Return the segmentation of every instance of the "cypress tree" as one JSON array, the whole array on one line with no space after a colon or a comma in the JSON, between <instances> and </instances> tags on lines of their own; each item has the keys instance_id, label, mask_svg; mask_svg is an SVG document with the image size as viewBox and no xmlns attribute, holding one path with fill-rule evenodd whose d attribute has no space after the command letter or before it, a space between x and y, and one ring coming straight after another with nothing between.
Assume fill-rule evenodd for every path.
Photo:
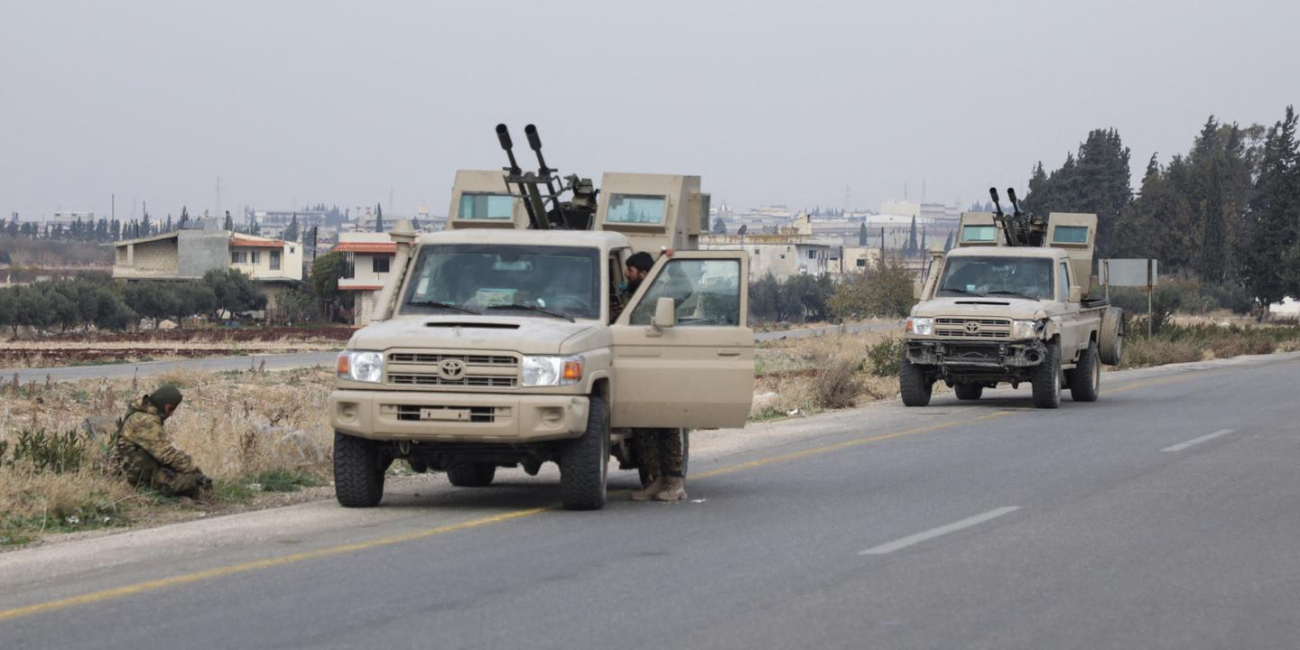
<instances>
[{"instance_id":1,"label":"cypress tree","mask_svg":"<svg viewBox=\"0 0 1300 650\"><path fill-rule=\"evenodd\" d=\"M380 233L385 232L384 228L382 210L382 204L376 204L375 221L375 232Z\"/></svg>"}]
</instances>

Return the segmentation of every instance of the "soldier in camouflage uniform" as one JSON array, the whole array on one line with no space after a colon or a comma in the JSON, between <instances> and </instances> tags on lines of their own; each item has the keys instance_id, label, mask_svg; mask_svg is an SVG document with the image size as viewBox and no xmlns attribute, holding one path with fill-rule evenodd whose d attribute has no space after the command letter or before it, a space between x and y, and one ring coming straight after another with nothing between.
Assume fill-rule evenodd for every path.
<instances>
[{"instance_id":1,"label":"soldier in camouflage uniform","mask_svg":"<svg viewBox=\"0 0 1300 650\"><path fill-rule=\"evenodd\" d=\"M648 501L652 500L669 502L687 499L684 475L685 466L684 433L681 429L650 429L637 431L635 440L639 461L647 469L652 480L645 488L632 494L633 501Z\"/></svg>"},{"instance_id":2,"label":"soldier in camouflage uniform","mask_svg":"<svg viewBox=\"0 0 1300 650\"><path fill-rule=\"evenodd\" d=\"M112 454L119 470L127 480L135 486L153 488L167 495L196 497L201 489L210 488L212 484L187 454L174 447L164 428L164 422L182 402L182 395L174 385L164 385L149 395L145 395L131 404L127 416L112 442Z\"/></svg>"}]
</instances>

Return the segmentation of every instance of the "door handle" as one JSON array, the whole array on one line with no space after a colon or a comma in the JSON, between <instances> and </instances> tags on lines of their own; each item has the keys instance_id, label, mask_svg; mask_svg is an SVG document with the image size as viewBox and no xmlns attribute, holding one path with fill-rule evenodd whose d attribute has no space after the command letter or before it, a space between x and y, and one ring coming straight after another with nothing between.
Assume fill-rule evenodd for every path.
<instances>
[{"instance_id":1,"label":"door handle","mask_svg":"<svg viewBox=\"0 0 1300 650\"><path fill-rule=\"evenodd\" d=\"M729 357L735 357L740 356L741 352L739 350L726 349L720 350L717 354L718 356Z\"/></svg>"}]
</instances>

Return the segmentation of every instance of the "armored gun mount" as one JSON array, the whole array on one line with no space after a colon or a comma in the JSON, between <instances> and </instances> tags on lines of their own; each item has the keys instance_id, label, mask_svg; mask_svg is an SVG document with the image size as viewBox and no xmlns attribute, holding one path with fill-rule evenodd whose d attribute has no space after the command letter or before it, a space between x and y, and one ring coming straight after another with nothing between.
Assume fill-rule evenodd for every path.
<instances>
[{"instance_id":1,"label":"armored gun mount","mask_svg":"<svg viewBox=\"0 0 1300 650\"><path fill-rule=\"evenodd\" d=\"M1046 239L1048 221L1044 218L1032 215L1021 210L1014 188L1007 188L1007 194L1012 204L1013 212L1010 216L1003 212L996 187L990 187L989 192L995 208L993 221L1005 238L1007 246L1042 247Z\"/></svg>"},{"instance_id":2,"label":"armored gun mount","mask_svg":"<svg viewBox=\"0 0 1300 650\"><path fill-rule=\"evenodd\" d=\"M530 147L538 158L537 172L524 171L519 165L513 151L513 144L506 124L497 124L496 131L500 145L507 155L509 166L504 167L506 187L511 194L521 199L529 220L529 228L536 229L588 230L592 228L597 207L598 192L591 180L572 174L562 178L557 175L558 170L547 165L542 152L542 145L536 127L530 123L524 130ZM566 200L562 198L566 192L572 195Z\"/></svg>"}]
</instances>

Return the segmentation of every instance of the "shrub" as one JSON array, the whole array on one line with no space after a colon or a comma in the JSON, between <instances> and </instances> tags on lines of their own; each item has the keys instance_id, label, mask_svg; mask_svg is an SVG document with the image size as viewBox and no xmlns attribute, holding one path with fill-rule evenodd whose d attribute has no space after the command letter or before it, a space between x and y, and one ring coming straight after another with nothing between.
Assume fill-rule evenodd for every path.
<instances>
[{"instance_id":1,"label":"shrub","mask_svg":"<svg viewBox=\"0 0 1300 650\"><path fill-rule=\"evenodd\" d=\"M889 339L870 345L867 349L867 368L873 376L882 377L897 377L902 357L906 348L905 342L901 339Z\"/></svg>"},{"instance_id":2,"label":"shrub","mask_svg":"<svg viewBox=\"0 0 1300 650\"><path fill-rule=\"evenodd\" d=\"M43 429L37 430L22 430L18 432L14 441L11 457L6 461L9 466L23 464L30 467L39 474L47 472L59 474L75 472L80 469L87 457L89 439L74 429L63 433L48 433Z\"/></svg>"},{"instance_id":3,"label":"shrub","mask_svg":"<svg viewBox=\"0 0 1300 650\"><path fill-rule=\"evenodd\" d=\"M856 359L848 357L841 357L831 360L818 371L813 384L813 400L818 407L828 409L837 409L851 407L862 388L862 384L857 374L860 366Z\"/></svg>"},{"instance_id":4,"label":"shrub","mask_svg":"<svg viewBox=\"0 0 1300 650\"><path fill-rule=\"evenodd\" d=\"M1124 349L1122 368L1133 368L1199 361L1204 357L1201 347L1185 341L1173 341L1162 338L1130 337Z\"/></svg>"},{"instance_id":5,"label":"shrub","mask_svg":"<svg viewBox=\"0 0 1300 650\"><path fill-rule=\"evenodd\" d=\"M862 273L849 275L835 289L828 303L828 312L833 321L842 322L848 320L875 317L904 317L915 303L913 295L914 275L902 262L895 260L885 260L869 266Z\"/></svg>"}]
</instances>

